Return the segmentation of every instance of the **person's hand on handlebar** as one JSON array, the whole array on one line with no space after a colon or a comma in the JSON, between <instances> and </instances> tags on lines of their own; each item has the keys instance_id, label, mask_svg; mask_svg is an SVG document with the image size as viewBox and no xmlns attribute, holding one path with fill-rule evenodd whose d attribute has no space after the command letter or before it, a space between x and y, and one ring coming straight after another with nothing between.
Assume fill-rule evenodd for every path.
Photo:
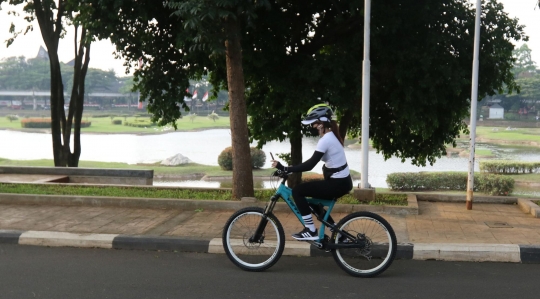
<instances>
[{"instance_id":1,"label":"person's hand on handlebar","mask_svg":"<svg viewBox=\"0 0 540 299\"><path fill-rule=\"evenodd\" d=\"M283 171L285 170L285 168L280 162L275 160L271 160L272 164L273 169L274 168L278 168L276 169Z\"/></svg>"}]
</instances>

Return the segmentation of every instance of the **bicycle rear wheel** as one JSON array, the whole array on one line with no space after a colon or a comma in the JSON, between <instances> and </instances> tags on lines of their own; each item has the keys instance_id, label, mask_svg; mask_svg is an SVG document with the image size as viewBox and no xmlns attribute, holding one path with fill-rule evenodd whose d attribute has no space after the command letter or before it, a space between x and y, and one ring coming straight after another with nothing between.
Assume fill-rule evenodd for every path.
<instances>
[{"instance_id":1,"label":"bicycle rear wheel","mask_svg":"<svg viewBox=\"0 0 540 299\"><path fill-rule=\"evenodd\" d=\"M249 207L240 210L234 213L229 219L225 225L222 238L224 250L231 261L237 266L244 270L251 271L262 271L268 269L276 263L283 253L285 243L284 232L282 226L276 217L272 213L267 216L267 222L263 232L262 237L258 240L251 240L257 228L263 219L263 208Z\"/></svg>"},{"instance_id":2,"label":"bicycle rear wheel","mask_svg":"<svg viewBox=\"0 0 540 299\"><path fill-rule=\"evenodd\" d=\"M397 243L394 231L387 221L379 215L368 212L357 212L348 215L339 222L337 226L343 231L347 232L355 237L355 240L347 240L344 242L364 244L361 248L344 248L336 249L332 251L333 256L337 264L346 272L351 275L359 277L372 277L380 274L386 270L391 264L395 258L397 247ZM339 242L338 236L339 232L335 231L332 235L330 242L335 243Z\"/></svg>"}]
</instances>

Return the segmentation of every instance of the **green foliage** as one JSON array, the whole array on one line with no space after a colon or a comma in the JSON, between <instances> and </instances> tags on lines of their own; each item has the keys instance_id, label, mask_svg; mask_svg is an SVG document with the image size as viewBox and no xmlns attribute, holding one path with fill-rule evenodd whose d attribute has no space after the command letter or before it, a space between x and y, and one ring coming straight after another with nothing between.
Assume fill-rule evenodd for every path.
<instances>
[{"instance_id":1,"label":"green foliage","mask_svg":"<svg viewBox=\"0 0 540 299\"><path fill-rule=\"evenodd\" d=\"M534 162L512 161L480 161L480 171L495 174L517 174L536 173L540 172L540 162Z\"/></svg>"},{"instance_id":2,"label":"green foliage","mask_svg":"<svg viewBox=\"0 0 540 299\"><path fill-rule=\"evenodd\" d=\"M208 115L208 118L214 121L215 122L218 118L219 120L219 115L213 111L212 112L212 113Z\"/></svg>"},{"instance_id":3,"label":"green foliage","mask_svg":"<svg viewBox=\"0 0 540 299\"><path fill-rule=\"evenodd\" d=\"M7 115L6 118L11 122L19 119L20 118L16 115Z\"/></svg>"},{"instance_id":4,"label":"green foliage","mask_svg":"<svg viewBox=\"0 0 540 299\"><path fill-rule=\"evenodd\" d=\"M233 147L227 147L222 151L218 157L218 165L224 170L232 170L233 168L232 148Z\"/></svg>"},{"instance_id":5,"label":"green foliage","mask_svg":"<svg viewBox=\"0 0 540 299\"><path fill-rule=\"evenodd\" d=\"M536 64L532 59L531 50L526 43L513 51L513 55L515 60L513 67L513 72L515 77L519 77L526 76L532 74L536 74L537 69Z\"/></svg>"},{"instance_id":6,"label":"green foliage","mask_svg":"<svg viewBox=\"0 0 540 299\"><path fill-rule=\"evenodd\" d=\"M212 200L232 200L232 193L230 189L172 188L125 186L120 187L116 186L72 186L66 185L22 184L0 183L0 187L3 193L28 194L55 195L103 196L108 197L158 198L177 199ZM376 196L376 202L369 204L378 205L407 205L406 195L378 194ZM258 189L253 193L256 199L262 201L268 201L275 191L271 189ZM345 204L360 204L357 200L349 194L339 199L338 203Z\"/></svg>"},{"instance_id":7,"label":"green foliage","mask_svg":"<svg viewBox=\"0 0 540 299\"><path fill-rule=\"evenodd\" d=\"M112 120L112 124L115 125L121 125L122 124L122 120Z\"/></svg>"},{"instance_id":8,"label":"green foliage","mask_svg":"<svg viewBox=\"0 0 540 299\"><path fill-rule=\"evenodd\" d=\"M129 121L124 122L124 125L127 126L141 128L152 127L157 125L158 124L149 121L143 120L136 120L133 122L127 122Z\"/></svg>"},{"instance_id":9,"label":"green foliage","mask_svg":"<svg viewBox=\"0 0 540 299\"><path fill-rule=\"evenodd\" d=\"M392 173L388 175L386 181L388 185L392 190L407 191L420 191L443 190L467 190L468 173L464 172L421 172L419 173ZM493 195L508 195L513 191L514 185L514 179L510 177L490 174L477 174L475 177L475 190Z\"/></svg>"},{"instance_id":10,"label":"green foliage","mask_svg":"<svg viewBox=\"0 0 540 299\"><path fill-rule=\"evenodd\" d=\"M266 155L264 151L255 147L251 147L250 150L252 164L252 168L254 169L258 169L262 167L263 167L266 162Z\"/></svg>"},{"instance_id":11,"label":"green foliage","mask_svg":"<svg viewBox=\"0 0 540 299\"><path fill-rule=\"evenodd\" d=\"M475 188L480 191L493 195L506 196L513 192L515 181L513 178L506 176L490 174L482 174L475 177Z\"/></svg>"},{"instance_id":12,"label":"green foliage","mask_svg":"<svg viewBox=\"0 0 540 299\"><path fill-rule=\"evenodd\" d=\"M280 159L284 161L287 165L291 165L292 163L291 153L276 153L276 156Z\"/></svg>"},{"instance_id":13,"label":"green foliage","mask_svg":"<svg viewBox=\"0 0 540 299\"><path fill-rule=\"evenodd\" d=\"M224 170L233 170L232 147L227 147L222 151L218 157L218 165ZM266 160L265 152L255 147L251 147L250 150L251 156L252 168L255 169L261 168L265 164Z\"/></svg>"},{"instance_id":14,"label":"green foliage","mask_svg":"<svg viewBox=\"0 0 540 299\"><path fill-rule=\"evenodd\" d=\"M462 120L469 114L470 83L475 10L467 1L458 0L430 3L412 0L402 1L393 0L373 2L371 40L371 82L370 137L375 148L388 158L394 155L403 159L411 158L413 164L424 165L445 154L445 144L454 144L456 139L466 128ZM286 11L272 10L258 17L269 23L253 29L243 37L245 44L254 45L243 49L245 60L258 62L244 67L249 88L247 92L250 118L250 137L261 145L272 140L310 135L299 123L302 114L312 105L320 101L327 101L336 109L342 130L348 128L352 137L360 134L360 115L361 81L363 33L361 29L363 1L319 1L309 6L287 7ZM487 1L484 10L485 15L482 19L482 43L480 67L481 72L479 98L505 87L512 90L516 88L512 72L512 39L520 40L524 37L523 27L502 12L502 6L494 1ZM314 20L310 19L314 11L328 12ZM281 50L288 48L295 49L288 52Z\"/></svg>"},{"instance_id":15,"label":"green foliage","mask_svg":"<svg viewBox=\"0 0 540 299\"><path fill-rule=\"evenodd\" d=\"M407 191L424 190L466 190L467 184L467 173L457 172L422 172L414 173L392 173L388 175L386 181L389 187L393 190Z\"/></svg>"},{"instance_id":16,"label":"green foliage","mask_svg":"<svg viewBox=\"0 0 540 299\"><path fill-rule=\"evenodd\" d=\"M21 120L21 126L24 128L45 128L50 129L51 127L51 119L36 119L29 118ZM81 128L86 128L91 126L91 122L83 121L81 121Z\"/></svg>"}]
</instances>

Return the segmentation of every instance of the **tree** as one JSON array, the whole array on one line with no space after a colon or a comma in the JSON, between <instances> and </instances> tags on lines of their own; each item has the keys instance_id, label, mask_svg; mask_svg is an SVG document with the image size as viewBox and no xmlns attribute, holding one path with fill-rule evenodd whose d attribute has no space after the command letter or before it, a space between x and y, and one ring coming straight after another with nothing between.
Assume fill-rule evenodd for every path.
<instances>
[{"instance_id":1,"label":"tree","mask_svg":"<svg viewBox=\"0 0 540 299\"><path fill-rule=\"evenodd\" d=\"M514 50L513 55L515 59L515 62L513 66L513 72L516 78L527 77L537 74L537 70L536 63L532 60L531 51L527 44L523 44L520 48Z\"/></svg>"},{"instance_id":2,"label":"tree","mask_svg":"<svg viewBox=\"0 0 540 299\"><path fill-rule=\"evenodd\" d=\"M184 23L184 27L189 29L195 34L193 39L195 43L194 48L198 47L207 53L215 56L214 61L220 63L218 59L224 56L226 69L226 81L222 79L218 82L222 84L227 83L227 89L229 93L229 104L232 148L233 168L233 197L238 198L246 196L252 197L254 193L253 186L253 178L251 166L251 155L249 146L247 120L247 111L245 97L245 88L241 39L244 31L251 25L251 19L256 17L255 9L266 6L266 1L232 0L226 0L214 2L210 1L206 2L189 0L187 1L170 1L169 6L175 9L174 14Z\"/></svg>"},{"instance_id":3,"label":"tree","mask_svg":"<svg viewBox=\"0 0 540 299\"><path fill-rule=\"evenodd\" d=\"M370 137L375 148L387 158L394 156L412 159L413 164L424 165L428 162L432 163L446 151L446 144L455 144L456 137L467 129L464 120L469 113L475 12L471 4L463 0L429 3L411 0L403 2L398 0L372 3L371 52L371 86ZM253 138L283 138L283 132L292 135L282 124L289 128L300 120L299 115L317 101L326 101L335 107L340 117L341 130L357 137L360 132L361 63L363 38L363 25L362 1L351 1L346 3L336 2L316 3L327 7L315 7L321 14L313 20L292 19L295 14L314 16L296 6L269 10L280 15L272 17L277 21L270 27L261 27L259 31L246 33L246 43L257 47L245 48L244 55L257 63L250 65L264 70L257 73L245 70L254 77L246 77L250 91L248 97ZM509 41L524 39L523 27L505 13L501 4L489 0L483 6L480 63L479 99L506 88L512 91L517 87L511 72L513 44ZM287 66L286 71L275 70L272 65ZM279 29L279 25L289 28L290 34ZM302 132L297 124L296 134ZM266 43L260 40L267 38L271 40Z\"/></svg>"},{"instance_id":4,"label":"tree","mask_svg":"<svg viewBox=\"0 0 540 299\"><path fill-rule=\"evenodd\" d=\"M153 114L153 119L162 125L171 123L176 127L175 121L181 117L180 107L189 112L189 108L183 100L184 96L191 96L185 91L189 86L189 79L199 79L211 71L215 74L214 97L221 88L229 91L229 107L231 119L232 142L235 165L233 173L233 196L237 198L253 195L253 185L248 138L246 104L245 106L241 38L242 32L255 16L253 11L265 3L235 0L217 1L171 1L162 6L152 3L127 1L131 10L124 10L123 1L105 2L95 0L93 4L94 12L93 19L100 22L89 22L92 29L96 31L101 38L109 38L116 45L117 53L128 61L125 66L136 65L140 58L143 63L142 68L136 71L134 75L135 89L140 90L141 98L149 100L148 110Z\"/></svg>"},{"instance_id":5,"label":"tree","mask_svg":"<svg viewBox=\"0 0 540 299\"><path fill-rule=\"evenodd\" d=\"M23 10L27 13L26 20L30 22L37 18L42 36L48 52L50 72L51 110L51 131L55 166L64 166L77 167L81 151L80 133L84 96L84 83L90 57L89 55L91 39L84 25L81 25L75 15L84 16L83 12L89 8L81 1L67 0L54 1L50 0L0 0L0 4L7 1L10 5L24 5ZM75 58L73 78L69 108L67 117L64 108L64 87L62 76L61 66L58 55L59 40L64 36L65 25L68 21L72 23L75 29ZM17 32L13 23L9 31L15 36L7 41L8 47L21 32ZM72 153L70 147L72 127L73 131L73 141L74 147ZM34 29L30 24L24 33Z\"/></svg>"}]
</instances>

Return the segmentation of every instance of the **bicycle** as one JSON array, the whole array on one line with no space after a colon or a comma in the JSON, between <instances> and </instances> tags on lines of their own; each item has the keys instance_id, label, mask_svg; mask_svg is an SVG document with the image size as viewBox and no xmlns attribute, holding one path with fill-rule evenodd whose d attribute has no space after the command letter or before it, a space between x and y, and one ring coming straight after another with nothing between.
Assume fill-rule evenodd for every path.
<instances>
[{"instance_id":1,"label":"bicycle","mask_svg":"<svg viewBox=\"0 0 540 299\"><path fill-rule=\"evenodd\" d=\"M318 241L307 241L318 249L331 252L335 261L344 271L353 276L362 277L373 277L382 273L389 267L395 258L397 247L396 236L390 224L383 218L375 213L367 212L355 212L346 216L335 225L327 221L337 200L308 198L308 202L313 213L321 223ZM285 242L284 231L280 222L272 212L278 200L282 198L303 225L302 217L291 197L293 191L284 184L288 177L287 173L278 170L271 175L282 179L281 183L265 208L255 207L249 207L238 210L228 219L223 230L222 241L225 252L230 260L241 269L249 271L263 271L273 266L280 258L284 250ZM331 237L325 234L325 227L330 227Z\"/></svg>"}]
</instances>

